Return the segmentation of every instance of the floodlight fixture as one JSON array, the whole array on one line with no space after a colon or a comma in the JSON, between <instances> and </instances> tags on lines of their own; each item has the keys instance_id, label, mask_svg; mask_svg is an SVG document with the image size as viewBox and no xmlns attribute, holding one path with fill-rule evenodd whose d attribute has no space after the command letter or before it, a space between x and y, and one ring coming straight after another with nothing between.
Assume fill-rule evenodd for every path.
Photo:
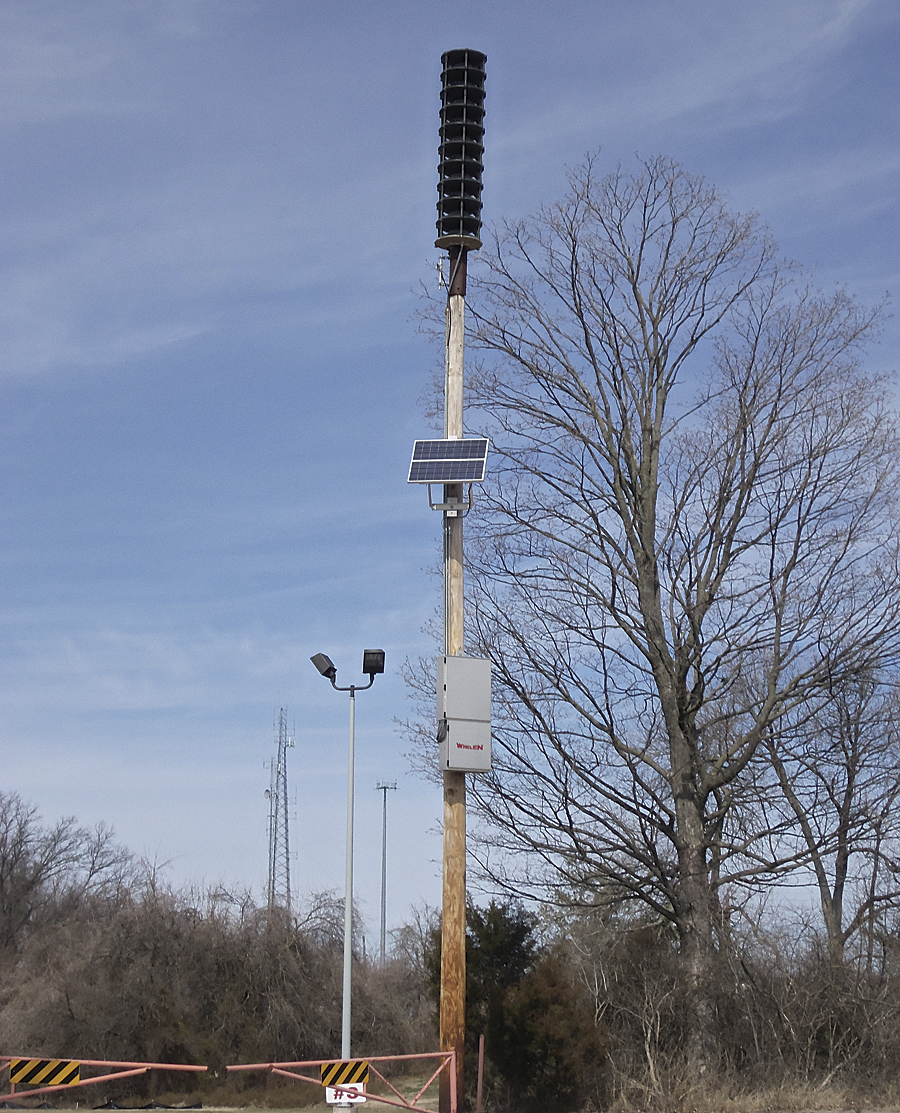
<instances>
[{"instance_id":1,"label":"floodlight fixture","mask_svg":"<svg viewBox=\"0 0 900 1113\"><path fill-rule=\"evenodd\" d=\"M314 654L310 659L320 674L328 679L336 690L350 692L352 699L354 692L368 689L373 685L375 676L384 673L385 654L383 650L364 650L362 672L369 677L367 685L352 685L345 687L341 687L336 684L336 677L337 669L328 655L321 653Z\"/></svg>"},{"instance_id":2,"label":"floodlight fixture","mask_svg":"<svg viewBox=\"0 0 900 1113\"><path fill-rule=\"evenodd\" d=\"M333 682L336 675L336 667L328 656L323 653L318 653L309 658L320 673Z\"/></svg>"}]
</instances>

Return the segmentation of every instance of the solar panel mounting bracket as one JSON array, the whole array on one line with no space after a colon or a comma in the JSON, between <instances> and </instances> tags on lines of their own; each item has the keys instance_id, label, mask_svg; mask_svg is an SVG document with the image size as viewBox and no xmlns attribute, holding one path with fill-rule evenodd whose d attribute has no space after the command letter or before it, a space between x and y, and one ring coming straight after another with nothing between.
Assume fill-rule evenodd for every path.
<instances>
[{"instance_id":1,"label":"solar panel mounting bracket","mask_svg":"<svg viewBox=\"0 0 900 1113\"><path fill-rule=\"evenodd\" d=\"M458 500L437 503L433 501L431 492L432 484L428 483L428 491L429 505L432 510L443 511L450 517L460 516L464 517L473 508L473 483L468 483L468 501Z\"/></svg>"}]
</instances>

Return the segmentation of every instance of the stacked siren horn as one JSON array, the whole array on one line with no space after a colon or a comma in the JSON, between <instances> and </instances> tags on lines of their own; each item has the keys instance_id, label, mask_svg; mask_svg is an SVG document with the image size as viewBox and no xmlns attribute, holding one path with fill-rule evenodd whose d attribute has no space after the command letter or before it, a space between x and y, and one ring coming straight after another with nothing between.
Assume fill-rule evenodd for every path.
<instances>
[{"instance_id":1,"label":"stacked siren horn","mask_svg":"<svg viewBox=\"0 0 900 1113\"><path fill-rule=\"evenodd\" d=\"M466 249L481 248L480 232L481 228L484 119L485 73L486 55L474 50L460 49L445 52L442 56L441 124L440 128L437 239L434 244L440 248L459 246Z\"/></svg>"}]
</instances>

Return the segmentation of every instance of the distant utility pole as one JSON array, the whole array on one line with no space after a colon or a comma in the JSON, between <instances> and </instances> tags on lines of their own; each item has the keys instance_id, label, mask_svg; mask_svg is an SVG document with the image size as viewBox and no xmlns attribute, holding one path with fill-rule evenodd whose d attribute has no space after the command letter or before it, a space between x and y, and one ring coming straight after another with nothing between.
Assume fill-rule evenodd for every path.
<instances>
[{"instance_id":1,"label":"distant utility pole","mask_svg":"<svg viewBox=\"0 0 900 1113\"><path fill-rule=\"evenodd\" d=\"M270 788L265 792L269 803L269 848L267 906L270 912L277 906L291 911L292 906L291 897L287 757L287 750L294 747L294 735L288 730L286 710L281 707L275 725L277 756L270 761Z\"/></svg>"},{"instance_id":2,"label":"distant utility pole","mask_svg":"<svg viewBox=\"0 0 900 1113\"><path fill-rule=\"evenodd\" d=\"M387 840L387 791L398 789L396 782L379 782L376 786L376 790L381 791L383 795L382 851L381 891L380 954L380 964L384 966L386 951L386 862Z\"/></svg>"}]
</instances>

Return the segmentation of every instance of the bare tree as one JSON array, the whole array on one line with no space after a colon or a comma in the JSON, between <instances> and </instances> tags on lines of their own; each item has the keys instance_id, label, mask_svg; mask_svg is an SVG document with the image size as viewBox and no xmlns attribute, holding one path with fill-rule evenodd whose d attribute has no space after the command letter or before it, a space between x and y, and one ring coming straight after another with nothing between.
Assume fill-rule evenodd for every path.
<instances>
[{"instance_id":1,"label":"bare tree","mask_svg":"<svg viewBox=\"0 0 900 1113\"><path fill-rule=\"evenodd\" d=\"M778 262L772 242L754 217L731 214L713 188L664 158L597 180L590 160L573 175L565 200L505 229L482 254L470 312L480 361L469 398L495 445L493 479L475 517L470 570L477 646L492 657L499 707L494 774L475 781L474 796L491 833L485 865L517 890L588 900L639 901L675 926L690 986L692 1057L704 1069L716 1054L715 977L727 916L720 894L756 884L807 859L807 850L770 827L747 790L763 743L787 714L824 704L840 678L895 661L900 630L896 532L897 440L882 381L861 369L858 352L877 330L878 311L863 309L847 293L819 294L793 269Z\"/></svg>"},{"instance_id":2,"label":"bare tree","mask_svg":"<svg viewBox=\"0 0 900 1113\"><path fill-rule=\"evenodd\" d=\"M766 756L783 802L790 811L792 833L807 853L811 878L818 895L829 958L837 966L843 962L848 941L858 938L856 956L868 973L874 971L876 928L886 912L896 911L900 898L900 821L896 809L900 794L900 720L897 691L884 689L871 675L851 678L834 691L830 699L809 716L802 714L782 723L766 739ZM773 806L767 792L762 806Z\"/></svg>"},{"instance_id":3,"label":"bare tree","mask_svg":"<svg viewBox=\"0 0 900 1113\"><path fill-rule=\"evenodd\" d=\"M113 892L130 878L133 870L133 859L127 851L115 842L113 832L103 824L91 829L80 827L74 818L67 817L48 827L42 825L34 807L23 802L17 794L0 794L0 954L15 952L28 932L71 910L72 906L86 895Z\"/></svg>"}]
</instances>

